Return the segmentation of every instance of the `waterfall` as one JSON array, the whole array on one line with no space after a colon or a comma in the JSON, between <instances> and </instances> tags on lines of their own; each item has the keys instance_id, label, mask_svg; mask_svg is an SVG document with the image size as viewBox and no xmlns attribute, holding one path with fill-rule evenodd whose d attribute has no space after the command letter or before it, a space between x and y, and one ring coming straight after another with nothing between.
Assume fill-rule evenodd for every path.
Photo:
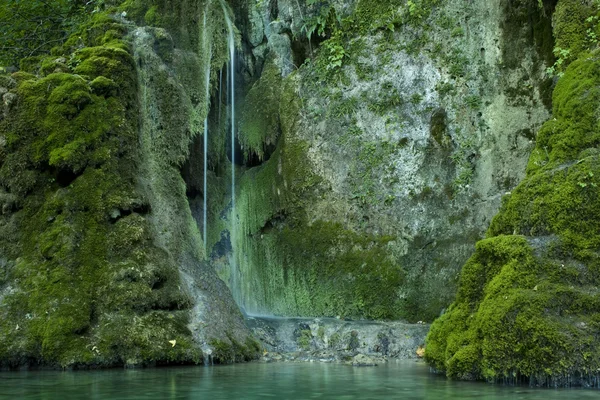
<instances>
[{"instance_id":1,"label":"waterfall","mask_svg":"<svg viewBox=\"0 0 600 400\"><path fill-rule=\"evenodd\" d=\"M222 77L223 71L224 70L220 69L219 74L219 102L218 113L219 129L219 133L221 130L221 115L222 95Z\"/></svg>"},{"instance_id":2,"label":"waterfall","mask_svg":"<svg viewBox=\"0 0 600 400\"><path fill-rule=\"evenodd\" d=\"M235 81L234 77L235 71L235 42L233 25L224 3L222 3L229 36L228 40L230 55L230 79L231 101L231 159L232 167L231 171L232 175L231 183L232 195L232 209L233 217L235 214L235 142Z\"/></svg>"},{"instance_id":3,"label":"waterfall","mask_svg":"<svg viewBox=\"0 0 600 400\"><path fill-rule=\"evenodd\" d=\"M209 2L204 14L203 29L203 46L205 66L206 110L206 117L204 121L204 132L203 136L204 152L203 200L203 233L204 251L205 257L208 257L207 252L207 218L208 196L207 181L208 159L208 114L210 98L210 74L211 66L212 50L208 40L207 39L207 15Z\"/></svg>"},{"instance_id":4,"label":"waterfall","mask_svg":"<svg viewBox=\"0 0 600 400\"><path fill-rule=\"evenodd\" d=\"M235 77L235 39L234 28L227 8L224 1L221 0L221 3L228 32L228 41L230 56L230 70L228 76L230 84L231 124L231 200L232 204L231 209L231 223L230 238L232 245L232 252L230 264L231 276L231 290L234 298L239 305L239 301L235 253L235 212L236 208L235 195Z\"/></svg>"}]
</instances>

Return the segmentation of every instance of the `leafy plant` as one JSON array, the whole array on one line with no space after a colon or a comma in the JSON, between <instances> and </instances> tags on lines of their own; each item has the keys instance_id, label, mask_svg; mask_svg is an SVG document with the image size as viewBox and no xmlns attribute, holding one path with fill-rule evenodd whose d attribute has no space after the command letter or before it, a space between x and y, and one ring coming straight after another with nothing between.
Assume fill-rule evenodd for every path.
<instances>
[{"instance_id":1,"label":"leafy plant","mask_svg":"<svg viewBox=\"0 0 600 400\"><path fill-rule=\"evenodd\" d=\"M301 29L305 34L308 40L310 40L315 32L321 37L325 37L328 28L331 29L336 28L341 21L334 8L330 4L321 2L318 0L307 0L307 5L318 7L317 13L313 16L305 19Z\"/></svg>"},{"instance_id":2,"label":"leafy plant","mask_svg":"<svg viewBox=\"0 0 600 400\"><path fill-rule=\"evenodd\" d=\"M308 7L317 7L316 11L313 16L305 19L301 30L306 36L310 43L313 36L315 34L322 38L328 38L322 44L323 55L319 63L322 68L327 72L336 71L343 65L343 59L348 55L343 45L343 33L341 27L342 22L340 17L329 3L317 0L307 0Z\"/></svg>"},{"instance_id":3,"label":"leafy plant","mask_svg":"<svg viewBox=\"0 0 600 400\"><path fill-rule=\"evenodd\" d=\"M60 45L77 27L85 15L93 12L103 2L99 0L55 0L51 1L39 0L2 0L0 4L0 65L8 66L17 65L19 60L25 57L41 55L47 53L52 47Z\"/></svg>"},{"instance_id":4,"label":"leafy plant","mask_svg":"<svg viewBox=\"0 0 600 400\"><path fill-rule=\"evenodd\" d=\"M324 48L327 53L327 59L326 70L335 70L341 67L343 62L344 57L346 56L346 52L340 41L336 38L333 38L324 43Z\"/></svg>"},{"instance_id":5,"label":"leafy plant","mask_svg":"<svg viewBox=\"0 0 600 400\"><path fill-rule=\"evenodd\" d=\"M562 77L564 73L562 70L562 66L566 61L569 57L571 53L569 49L564 49L559 47L555 47L553 51L557 59L553 66L547 68L546 71L547 75L551 76L555 76Z\"/></svg>"}]
</instances>

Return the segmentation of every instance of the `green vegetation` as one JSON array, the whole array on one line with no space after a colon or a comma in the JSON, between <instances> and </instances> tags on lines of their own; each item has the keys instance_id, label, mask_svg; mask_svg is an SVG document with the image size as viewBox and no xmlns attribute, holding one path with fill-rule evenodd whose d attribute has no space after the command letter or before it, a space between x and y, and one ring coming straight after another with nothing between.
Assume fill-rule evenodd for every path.
<instances>
[{"instance_id":1,"label":"green vegetation","mask_svg":"<svg viewBox=\"0 0 600 400\"><path fill-rule=\"evenodd\" d=\"M557 5L553 16L554 28L554 34L556 38L556 44L553 50L557 60L553 67L548 68L549 74L562 74L567 66L584 52L596 47L598 43L597 39L600 34L600 2L597 0L592 0L583 2L575 0L560 0Z\"/></svg>"},{"instance_id":2,"label":"green vegetation","mask_svg":"<svg viewBox=\"0 0 600 400\"><path fill-rule=\"evenodd\" d=\"M281 96L282 80L279 70L273 62L269 62L265 67L259 81L255 83L248 93L242 105L240 121L240 128L241 132L238 137L247 160L251 154L256 154L260 160L264 159L267 148L275 145L279 136L279 105Z\"/></svg>"},{"instance_id":3,"label":"green vegetation","mask_svg":"<svg viewBox=\"0 0 600 400\"><path fill-rule=\"evenodd\" d=\"M299 346L302 350L306 351L310 350L312 341L313 340L312 333L310 329L305 329L307 330L301 330L299 338L298 336L297 342Z\"/></svg>"},{"instance_id":4,"label":"green vegetation","mask_svg":"<svg viewBox=\"0 0 600 400\"><path fill-rule=\"evenodd\" d=\"M215 362L221 364L228 364L238 362L250 361L256 358L256 354L260 352L261 348L260 343L249 337L246 340L243 344L237 341L230 332L226 332L227 340L213 339L209 342L213 349L213 357Z\"/></svg>"},{"instance_id":5,"label":"green vegetation","mask_svg":"<svg viewBox=\"0 0 600 400\"><path fill-rule=\"evenodd\" d=\"M323 221L310 222L301 219L303 203L299 194L304 190L310 190L318 183L309 176L289 169L299 167L309 170L303 155L303 147L286 143L282 147L284 157L277 151L260 171L245 174L242 181L238 206L242 231L246 234L238 238L239 260L246 286L251 288L252 297L273 312L295 312L301 315L320 315L376 318L393 318L396 298L395 289L402 279L402 272L390 257L388 244L394 238L386 237L367 236L344 229L340 224ZM286 226L279 226L279 219L284 214ZM282 171L278 173L278 165L283 162ZM289 190L283 190L287 181Z\"/></svg>"},{"instance_id":6,"label":"green vegetation","mask_svg":"<svg viewBox=\"0 0 600 400\"><path fill-rule=\"evenodd\" d=\"M122 39L126 28L104 14L98 13L50 56L27 60L28 70L38 75L19 72L0 80L18 100L0 123L0 136L7 139L0 165L0 190L13 204L11 213L2 215L0 251L17 259L5 278L14 283L13 289L3 297L0 309L0 358L3 366L15 367L24 363L71 367L201 362L201 353L193 342L187 326L191 301L182 290L178 271L166 252L154 244L150 225L144 216L150 211L147 203L137 190L136 165L139 161L137 79L129 44Z\"/></svg>"},{"instance_id":7,"label":"green vegetation","mask_svg":"<svg viewBox=\"0 0 600 400\"><path fill-rule=\"evenodd\" d=\"M302 102L295 93L296 83L293 75L284 81L278 113L273 117L282 133L275 151L266 163L248 171L240 178L236 208L239 216L239 228L235 246L244 289L243 296L249 307L265 308L274 313L380 318L394 318L396 314L396 289L403 278L403 271L394 260L391 247L392 237L355 232L327 219L308 220L305 215L317 198L322 178L317 175L306 154L308 144L293 138ZM342 116L352 112L356 99L334 99L330 112Z\"/></svg>"},{"instance_id":8,"label":"green vegetation","mask_svg":"<svg viewBox=\"0 0 600 400\"><path fill-rule=\"evenodd\" d=\"M90 13L98 11L104 2L97 0L88 1L84 0L57 0L53 1L33 0L26 1L12 0L4 0L0 5L0 35L3 39L0 43L0 66L17 66L21 58L45 55L51 49L62 44L71 34L78 30L80 24L85 21Z\"/></svg>"},{"instance_id":9,"label":"green vegetation","mask_svg":"<svg viewBox=\"0 0 600 400\"><path fill-rule=\"evenodd\" d=\"M484 379L490 381L518 381L526 379L540 385L561 386L576 383L590 384L600 365L600 349L596 338L600 329L600 296L596 288L598 284L600 229L596 222L600 216L598 183L599 169L597 147L600 142L597 107L600 97L600 52L584 53L565 70L554 91L553 119L547 122L539 132L536 148L530 160L526 179L504 200L501 211L493 220L485 240L479 242L474 255L463 267L458 295L448 311L433 324L427 340L426 359L437 370L457 379Z\"/></svg>"}]
</instances>

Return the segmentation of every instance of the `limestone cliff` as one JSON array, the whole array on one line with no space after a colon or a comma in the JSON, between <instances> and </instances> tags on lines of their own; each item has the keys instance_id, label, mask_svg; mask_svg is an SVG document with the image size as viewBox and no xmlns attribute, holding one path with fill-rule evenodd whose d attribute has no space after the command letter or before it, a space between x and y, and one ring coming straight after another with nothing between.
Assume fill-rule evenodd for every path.
<instances>
[{"instance_id":1,"label":"limestone cliff","mask_svg":"<svg viewBox=\"0 0 600 400\"><path fill-rule=\"evenodd\" d=\"M558 60L551 70L560 76L553 93L553 115L536 134L536 146L529 159L526 177L512 192L504 197L501 211L494 217L484 240L478 242L474 254L463 267L457 297L447 312L434 323L427 340L426 360L436 369L453 378L516 382L524 380L535 385L560 386L580 385L598 387L600 366L598 336L600 332L598 305L599 230L598 187L598 146L600 138L600 56L595 35L600 31L600 3L562 0L557 3L554 21Z\"/></svg>"},{"instance_id":2,"label":"limestone cliff","mask_svg":"<svg viewBox=\"0 0 600 400\"><path fill-rule=\"evenodd\" d=\"M235 211L234 271L241 304L251 313L296 316L338 316L356 318L432 320L453 300L461 267L499 209L501 197L523 178L527 159L535 143L535 132L549 116L551 82L544 70L553 63L551 19L554 3L503 1L480 2L446 1L382 1L305 2L281 1L247 2L236 9L243 37L245 97L238 103L242 113L237 126L240 145L246 159L239 185L239 201Z\"/></svg>"},{"instance_id":3,"label":"limestone cliff","mask_svg":"<svg viewBox=\"0 0 600 400\"><path fill-rule=\"evenodd\" d=\"M210 355L223 362L253 358L259 350L240 312L286 316L434 321L425 356L434 368L456 378L499 380L523 375L540 383L567 384L576 374L584 384L597 379L597 226L598 64L598 0L332 0L153 0L101 1L93 13L78 16L78 28L53 49L22 60L17 71L0 76L0 368L39 364L66 367L200 363Z\"/></svg>"}]
</instances>

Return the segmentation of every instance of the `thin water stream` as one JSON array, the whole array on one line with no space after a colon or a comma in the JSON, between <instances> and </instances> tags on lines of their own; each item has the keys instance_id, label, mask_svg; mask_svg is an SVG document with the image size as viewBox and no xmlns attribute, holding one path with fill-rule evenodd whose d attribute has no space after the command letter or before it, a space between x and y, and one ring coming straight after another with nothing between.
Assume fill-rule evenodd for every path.
<instances>
[{"instance_id":1,"label":"thin water stream","mask_svg":"<svg viewBox=\"0 0 600 400\"><path fill-rule=\"evenodd\" d=\"M235 36L233 24L224 1L221 0L225 21L227 26L228 38L228 43L230 55L230 70L228 76L230 95L230 104L231 144L231 220L230 238L232 245L232 254L230 260L231 282L231 289L234 299L239 304L239 297L237 294L238 289L235 252L235 234L236 202L235 183L236 179L235 174L235 108Z\"/></svg>"},{"instance_id":2,"label":"thin water stream","mask_svg":"<svg viewBox=\"0 0 600 400\"><path fill-rule=\"evenodd\" d=\"M168 399L275 399L388 399L421 400L456 399L501 400L515 399L532 400L598 399L598 390L588 389L546 389L492 385L481 383L451 381L429 373L428 367L423 362L407 361L393 361L383 366L362 368L331 364L282 363L266 364L253 363L228 366L168 368L161 369L58 372L0 372L0 399L43 400L60 400L83 399L91 400Z\"/></svg>"},{"instance_id":3,"label":"thin water stream","mask_svg":"<svg viewBox=\"0 0 600 400\"><path fill-rule=\"evenodd\" d=\"M207 182L208 160L208 110L207 115L204 121L204 131L203 142L204 150L203 169L204 173L203 180L203 231L204 253L206 258L207 248L207 217L208 197ZM207 16L208 10L205 9L203 25L203 47L205 62L205 89L207 106L207 110L209 109L210 95L210 70L211 66L212 50L208 40L207 23ZM208 2L207 9L209 4Z\"/></svg>"}]
</instances>

